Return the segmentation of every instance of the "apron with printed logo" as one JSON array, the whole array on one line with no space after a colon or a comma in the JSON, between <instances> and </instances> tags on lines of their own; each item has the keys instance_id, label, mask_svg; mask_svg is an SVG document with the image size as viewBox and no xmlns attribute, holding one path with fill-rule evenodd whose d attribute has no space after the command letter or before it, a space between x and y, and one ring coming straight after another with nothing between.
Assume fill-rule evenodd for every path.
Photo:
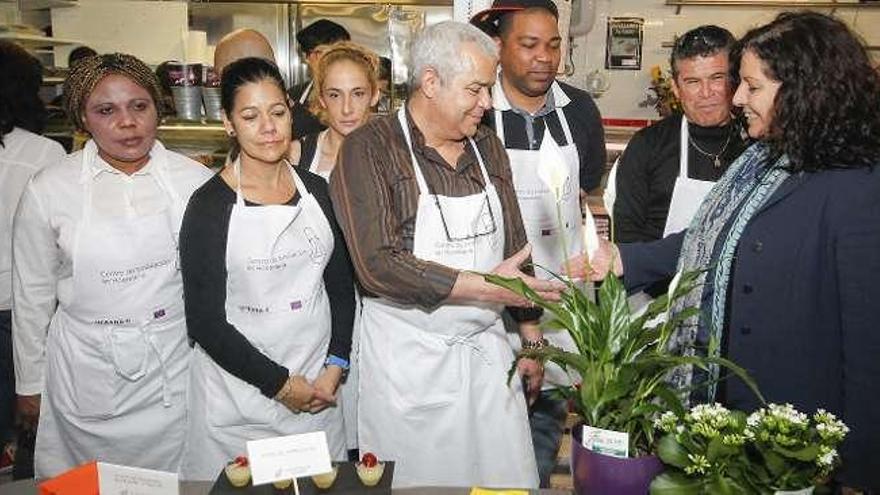
<instances>
[{"instance_id":1,"label":"apron with printed logo","mask_svg":"<svg viewBox=\"0 0 880 495\"><path fill-rule=\"evenodd\" d=\"M433 311L401 306L379 298L364 298L360 358L359 444L362 452L372 451L381 459L396 460L394 486L438 486L537 487L538 480L522 386L516 377L508 385L507 372L513 359L497 305L443 305ZM416 218L413 256L461 270L490 271L503 260L504 230L501 203L474 142L468 142L476 151L486 188L483 192L463 197L448 197L431 194L413 151L403 107L397 114L408 145L420 193Z\"/></svg>"},{"instance_id":2,"label":"apron with printed logo","mask_svg":"<svg viewBox=\"0 0 880 495\"><path fill-rule=\"evenodd\" d=\"M291 168L290 172L301 196L297 205L246 206L240 188L236 190L237 199L230 216L226 255L227 280L225 308L228 322L264 355L288 369L291 375L303 375L310 383L321 373L331 336L331 319L329 302L323 280L323 273L334 247L333 232L318 203ZM182 471L184 479L201 480L214 479L227 462L246 453L246 441L316 431L326 431L332 459L344 460L344 443L341 414L338 408L330 407L316 414L292 411L279 402L265 396L254 386L230 374L213 360L200 346L195 346L191 375L191 406L187 445ZM233 165L240 178L240 165L237 160Z\"/></svg>"},{"instance_id":3,"label":"apron with printed logo","mask_svg":"<svg viewBox=\"0 0 880 495\"><path fill-rule=\"evenodd\" d=\"M178 471L185 434L186 376L190 353L187 343L181 279L178 267L177 242L183 204L167 177L167 151L156 141L150 153L151 174L169 198L167 209L139 217L129 203L123 216L96 219L93 206L94 176L85 179L82 218L72 247L73 297L69 304L59 306L49 330L47 342L47 375L35 452L36 478L51 477L90 459L138 467ZM89 141L82 152L84 170L90 170L97 157L96 143Z\"/></svg>"}]
</instances>

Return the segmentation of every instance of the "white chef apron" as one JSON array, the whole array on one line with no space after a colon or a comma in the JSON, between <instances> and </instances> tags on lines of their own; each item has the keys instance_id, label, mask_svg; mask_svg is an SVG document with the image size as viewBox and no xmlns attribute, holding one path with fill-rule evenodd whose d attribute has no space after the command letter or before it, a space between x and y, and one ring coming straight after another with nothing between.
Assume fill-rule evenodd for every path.
<instances>
[{"instance_id":1,"label":"white chef apron","mask_svg":"<svg viewBox=\"0 0 880 495\"><path fill-rule=\"evenodd\" d=\"M319 375L326 357L331 335L331 319L329 302L323 280L323 273L334 247L332 230L319 205L295 173L289 169L301 199L297 205L246 206L240 188L236 190L237 199L230 216L226 255L227 280L225 309L228 322L264 355L288 369L291 375L301 375L311 382ZM182 472L185 480L214 480L227 462L246 452L246 441L316 431L326 431L332 459L344 460L344 443L341 412L334 406L316 414L295 413L279 402L265 396L254 386L230 374L197 345L194 351L191 375L191 414ZM240 178L240 165L237 159L232 165Z\"/></svg>"},{"instance_id":2,"label":"white chef apron","mask_svg":"<svg viewBox=\"0 0 880 495\"><path fill-rule=\"evenodd\" d=\"M342 410L346 443L346 448L350 450L358 448L357 437L357 411L358 369L357 365L360 329L361 298L355 287L355 318L352 333L352 342L349 362L350 364L349 373L345 381L340 384L337 396L337 406ZM327 183L333 170L317 171L321 154L321 147L330 129L321 132L316 140L316 148L311 162L309 166L309 171L323 177Z\"/></svg>"},{"instance_id":3,"label":"white chef apron","mask_svg":"<svg viewBox=\"0 0 880 495\"><path fill-rule=\"evenodd\" d=\"M132 207L116 218L95 218L92 203L95 194L93 174L85 179L81 222L77 229L71 256L73 264L73 297L69 305L59 306L49 328L47 343L47 374L35 451L35 477L49 478L91 459L113 463L176 472L179 467L185 432L186 375L190 353L187 343L181 279L178 267L177 241L183 203L167 177L167 151L157 140L150 152L151 173L162 190L169 195L168 207L154 214L138 216ZM82 170L90 172L97 157L97 145L89 140L82 153Z\"/></svg>"},{"instance_id":4,"label":"white chef apron","mask_svg":"<svg viewBox=\"0 0 880 495\"><path fill-rule=\"evenodd\" d=\"M528 241L532 247L532 255L536 277L548 280L555 278L548 270L560 276L566 275L560 269L564 262L563 238L570 258L584 251L582 216L580 203L579 182L580 159L564 111L557 108L556 112L564 132L566 144L559 147L546 126L540 148L535 150L506 149L510 162L514 185ZM561 162L567 172L567 177L563 183L558 214L555 194L541 177L540 168L554 166L551 162ZM544 388L572 385L572 378L558 366L552 363L547 363L544 380ZM576 353L576 345L567 331L563 330L545 331L545 336L551 344ZM500 140L505 144L505 136L501 110L495 109L496 132ZM508 333L509 341L516 351L521 349L520 335L513 333ZM552 317L546 312L544 321ZM495 90L503 90L498 83Z\"/></svg>"},{"instance_id":5,"label":"white chef apron","mask_svg":"<svg viewBox=\"0 0 880 495\"><path fill-rule=\"evenodd\" d=\"M689 126L686 116L682 115L681 121L680 144L680 168L675 183L663 236L665 237L671 234L679 232L687 228L705 197L715 184L715 182L692 179L688 177L689 137Z\"/></svg>"},{"instance_id":6,"label":"white chef apron","mask_svg":"<svg viewBox=\"0 0 880 495\"><path fill-rule=\"evenodd\" d=\"M433 311L401 306L379 298L364 298L360 358L359 438L361 450L375 452L380 459L396 460L394 487L437 486L537 487L538 480L521 380L514 378L508 386L506 373L514 359L500 317L499 305L443 305ZM398 113L420 192L416 221L413 254L418 258L463 270L490 271L503 260L504 228L500 201L473 140L468 142L476 151L486 188L483 192L459 198L431 194L413 152L403 106ZM447 230L451 237L464 240L449 241Z\"/></svg>"}]
</instances>

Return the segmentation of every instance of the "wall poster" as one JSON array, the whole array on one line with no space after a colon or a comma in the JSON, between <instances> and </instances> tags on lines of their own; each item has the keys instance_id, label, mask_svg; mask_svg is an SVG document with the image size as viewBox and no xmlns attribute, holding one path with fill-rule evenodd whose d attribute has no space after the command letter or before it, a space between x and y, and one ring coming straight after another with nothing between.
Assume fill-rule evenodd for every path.
<instances>
[{"instance_id":1,"label":"wall poster","mask_svg":"<svg viewBox=\"0 0 880 495\"><path fill-rule=\"evenodd\" d=\"M644 19L631 17L609 17L607 23L606 46L606 57L605 68L621 70L640 70L641 66L644 28Z\"/></svg>"}]
</instances>

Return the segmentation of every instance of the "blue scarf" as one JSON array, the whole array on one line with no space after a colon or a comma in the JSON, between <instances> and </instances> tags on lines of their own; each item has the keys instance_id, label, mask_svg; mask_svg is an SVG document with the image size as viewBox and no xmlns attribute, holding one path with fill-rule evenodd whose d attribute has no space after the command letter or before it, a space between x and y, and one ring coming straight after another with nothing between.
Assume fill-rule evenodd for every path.
<instances>
[{"instance_id":1,"label":"blue scarf","mask_svg":"<svg viewBox=\"0 0 880 495\"><path fill-rule=\"evenodd\" d=\"M693 355L698 334L709 336L708 356L719 357L731 271L738 243L748 223L790 174L784 168L789 162L787 156L782 156L770 167L771 154L768 145L759 142L752 145L735 161L707 195L689 226L684 238L678 264L678 271L704 270L697 283L703 290L694 290L676 303L676 311L691 307L700 307L700 313L682 322L670 344L684 355ZM680 390L690 390L694 370L688 366L675 369L671 376L671 383ZM719 374L719 367L711 364L708 379L708 401L714 400Z\"/></svg>"}]
</instances>

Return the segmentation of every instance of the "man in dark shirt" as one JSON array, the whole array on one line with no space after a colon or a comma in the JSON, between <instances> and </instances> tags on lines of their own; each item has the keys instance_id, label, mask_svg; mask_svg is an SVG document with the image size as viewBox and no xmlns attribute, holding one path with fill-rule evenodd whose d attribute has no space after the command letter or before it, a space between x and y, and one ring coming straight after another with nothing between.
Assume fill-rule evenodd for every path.
<instances>
[{"instance_id":1,"label":"man in dark shirt","mask_svg":"<svg viewBox=\"0 0 880 495\"><path fill-rule=\"evenodd\" d=\"M312 75L318 61L328 45L337 42L350 40L350 34L343 26L327 19L321 19L298 31L295 37ZM288 93L293 103L293 129L295 138L299 138L308 134L319 132L326 128L309 109L309 97L312 90L312 81L310 79L290 88Z\"/></svg>"},{"instance_id":2,"label":"man in dark shirt","mask_svg":"<svg viewBox=\"0 0 880 495\"><path fill-rule=\"evenodd\" d=\"M532 453L526 406L518 379L508 383L506 372L514 358L499 317L502 305L522 307L525 301L512 293L486 282L477 272L494 272L517 278L554 300L562 284L537 279L519 271L529 252L503 144L479 121L491 105L489 90L495 82L497 47L488 36L468 24L445 22L426 27L413 44L410 67L413 92L408 103L393 115L377 117L346 137L330 182L331 197L364 291L360 348L359 436L361 449L375 452L380 458L395 459L395 486L538 486L537 471ZM522 337L535 346L543 340L536 321L541 312L520 308L513 313L521 322ZM524 359L518 367L531 393L540 391L540 365Z\"/></svg>"},{"instance_id":3,"label":"man in dark shirt","mask_svg":"<svg viewBox=\"0 0 880 495\"><path fill-rule=\"evenodd\" d=\"M561 56L557 6L551 0L496 0L489 9L475 15L471 22L494 37L500 48L500 71L492 92L494 112L487 112L483 119L503 141L509 157L518 201L535 264L559 273L566 245L571 255L580 254L583 243L582 216L579 191L585 192L596 187L600 181L606 159L604 136L600 113L591 97L583 91L555 80ZM549 364L545 376L545 389L530 409L530 423L541 486L546 487L555 464L567 413L566 401L552 398L550 388L571 385L571 379L558 367ZM553 159L568 173L569 185L559 199L542 179L541 169L551 168ZM563 331L547 333L548 342L571 351L577 350L569 334ZM540 269L538 275L548 279L554 275ZM518 349L518 337L511 342ZM559 210L565 220L560 222Z\"/></svg>"},{"instance_id":4,"label":"man in dark shirt","mask_svg":"<svg viewBox=\"0 0 880 495\"><path fill-rule=\"evenodd\" d=\"M733 75L730 70L729 53L735 39L727 30L716 26L701 26L686 33L676 40L670 59L673 78L673 91L681 102L684 114L675 114L635 134L620 159L616 174L616 197L613 208L614 233L618 243L656 240L685 228L701 202L703 196L747 146L748 142L732 113Z\"/></svg>"}]
</instances>

